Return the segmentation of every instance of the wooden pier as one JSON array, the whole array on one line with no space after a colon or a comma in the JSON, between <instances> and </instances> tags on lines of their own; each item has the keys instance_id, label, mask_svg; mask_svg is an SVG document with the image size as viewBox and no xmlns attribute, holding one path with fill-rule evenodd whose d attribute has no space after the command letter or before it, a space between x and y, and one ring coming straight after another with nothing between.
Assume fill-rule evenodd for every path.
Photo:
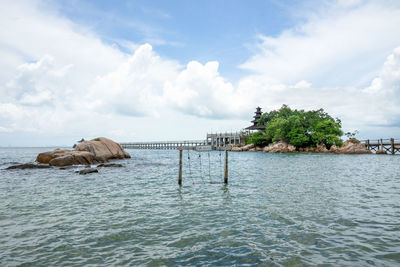
<instances>
[{"instance_id":1,"label":"wooden pier","mask_svg":"<svg viewBox=\"0 0 400 267\"><path fill-rule=\"evenodd\" d=\"M240 132L226 132L224 133L217 133L207 134L206 140L205 142L212 147L213 150L224 150L229 149L233 146L239 144L244 144L245 138L245 134Z\"/></svg>"},{"instance_id":2,"label":"wooden pier","mask_svg":"<svg viewBox=\"0 0 400 267\"><path fill-rule=\"evenodd\" d=\"M207 145L205 140L187 140L185 141L166 141L144 142L132 142L120 143L121 146L125 149L158 149L162 150L183 148L188 148L193 149L197 146Z\"/></svg>"},{"instance_id":3,"label":"wooden pier","mask_svg":"<svg viewBox=\"0 0 400 267\"><path fill-rule=\"evenodd\" d=\"M365 144L366 148L372 152L374 153L383 154L390 154L394 155L396 154L400 154L400 139L389 138L391 139L366 140L362 140L361 143Z\"/></svg>"}]
</instances>

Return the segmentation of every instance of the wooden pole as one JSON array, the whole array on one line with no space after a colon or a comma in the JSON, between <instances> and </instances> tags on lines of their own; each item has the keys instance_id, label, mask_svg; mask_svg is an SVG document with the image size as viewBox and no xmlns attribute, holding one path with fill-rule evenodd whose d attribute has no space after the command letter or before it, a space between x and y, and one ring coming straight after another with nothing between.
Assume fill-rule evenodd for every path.
<instances>
[{"instance_id":1,"label":"wooden pole","mask_svg":"<svg viewBox=\"0 0 400 267\"><path fill-rule=\"evenodd\" d=\"M179 150L179 171L178 182L179 186L182 186L182 157L183 151L181 150Z\"/></svg>"},{"instance_id":2,"label":"wooden pole","mask_svg":"<svg viewBox=\"0 0 400 267\"><path fill-rule=\"evenodd\" d=\"M391 138L391 154L395 155L393 154L395 154L394 142L394 138Z\"/></svg>"},{"instance_id":3,"label":"wooden pole","mask_svg":"<svg viewBox=\"0 0 400 267\"><path fill-rule=\"evenodd\" d=\"M228 150L225 150L225 158L224 173L224 183L227 184L228 184Z\"/></svg>"}]
</instances>

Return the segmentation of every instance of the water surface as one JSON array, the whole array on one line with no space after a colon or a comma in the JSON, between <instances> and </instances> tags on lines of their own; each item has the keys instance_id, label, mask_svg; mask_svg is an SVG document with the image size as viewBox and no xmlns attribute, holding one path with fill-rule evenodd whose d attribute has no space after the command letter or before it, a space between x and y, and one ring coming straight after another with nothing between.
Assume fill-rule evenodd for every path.
<instances>
[{"instance_id":1,"label":"water surface","mask_svg":"<svg viewBox=\"0 0 400 267\"><path fill-rule=\"evenodd\" d=\"M49 149L43 148L0 148L0 265L9 266L23 265L30 266L135 265L158 266L162 265L231 266L303 266L321 264L328 266L398 266L400 262L400 156L386 155L267 154L246 152L229 154L229 186L222 184L224 155L218 152L184 153L183 188L177 187L178 152L171 150L128 150L133 158L120 161L124 168L103 168L98 174L80 175L74 173L79 167L65 170L53 169L4 171L13 162L32 162L38 153Z\"/></svg>"}]
</instances>

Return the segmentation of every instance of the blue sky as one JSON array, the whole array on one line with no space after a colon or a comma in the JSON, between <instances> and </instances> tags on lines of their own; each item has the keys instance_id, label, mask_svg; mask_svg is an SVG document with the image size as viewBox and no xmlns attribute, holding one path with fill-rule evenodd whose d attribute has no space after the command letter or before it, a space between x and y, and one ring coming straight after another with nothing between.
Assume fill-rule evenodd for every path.
<instances>
[{"instance_id":1,"label":"blue sky","mask_svg":"<svg viewBox=\"0 0 400 267\"><path fill-rule=\"evenodd\" d=\"M217 0L211 1L181 1L55 1L54 4L62 15L74 21L92 28L105 42L114 43L124 39L137 43L151 43L160 55L184 62L195 60L202 62L217 60L220 64L220 73L232 79L239 75L243 75L243 71L237 68L240 64L245 62L252 54L251 45L257 41L257 34L276 36L286 29L293 27L301 18L300 14L295 11L307 7L306 11L313 10L306 5L306 1L236 1Z\"/></svg>"},{"instance_id":2,"label":"blue sky","mask_svg":"<svg viewBox=\"0 0 400 267\"><path fill-rule=\"evenodd\" d=\"M26 146L69 145L83 137L90 138L104 136L120 141L203 139L208 131L238 131L248 126L256 106L260 106L267 112L285 104L298 109L325 109L329 114L342 120L344 131L360 130L359 138L381 138L400 137L400 3L394 0L380 1L365 0L287 1L103 1L3 0L0 4L0 25L7 25L0 28L0 141L0 146Z\"/></svg>"}]
</instances>

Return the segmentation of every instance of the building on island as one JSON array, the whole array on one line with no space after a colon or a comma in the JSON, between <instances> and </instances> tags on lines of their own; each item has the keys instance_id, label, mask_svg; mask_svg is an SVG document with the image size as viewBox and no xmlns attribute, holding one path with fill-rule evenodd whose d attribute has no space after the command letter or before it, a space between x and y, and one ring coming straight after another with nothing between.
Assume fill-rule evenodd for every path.
<instances>
[{"instance_id":1,"label":"building on island","mask_svg":"<svg viewBox=\"0 0 400 267\"><path fill-rule=\"evenodd\" d=\"M263 125L257 125L260 118L262 114L261 108L259 107L257 107L255 113L254 118L251 122L254 124L244 129L249 132L258 131L265 131L265 128L267 128Z\"/></svg>"}]
</instances>

